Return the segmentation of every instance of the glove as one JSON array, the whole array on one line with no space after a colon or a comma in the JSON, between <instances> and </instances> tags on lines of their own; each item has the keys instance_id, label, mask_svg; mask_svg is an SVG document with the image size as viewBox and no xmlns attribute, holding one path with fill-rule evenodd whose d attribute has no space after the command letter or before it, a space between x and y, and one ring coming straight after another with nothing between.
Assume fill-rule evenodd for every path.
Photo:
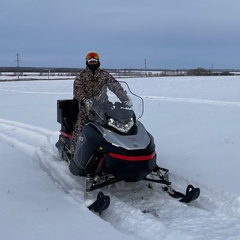
<instances>
[{"instance_id":1,"label":"glove","mask_svg":"<svg viewBox=\"0 0 240 240\"><path fill-rule=\"evenodd\" d=\"M130 108L133 106L132 101L130 100L126 100L128 101L124 101L123 103L125 107Z\"/></svg>"},{"instance_id":2,"label":"glove","mask_svg":"<svg viewBox=\"0 0 240 240\"><path fill-rule=\"evenodd\" d=\"M87 113L88 115L89 113L92 108L93 103L92 100L88 99L84 99L83 102L85 106Z\"/></svg>"},{"instance_id":3,"label":"glove","mask_svg":"<svg viewBox=\"0 0 240 240\"><path fill-rule=\"evenodd\" d=\"M86 107L88 106L92 106L93 104L92 100L88 99L84 99L83 102Z\"/></svg>"}]
</instances>

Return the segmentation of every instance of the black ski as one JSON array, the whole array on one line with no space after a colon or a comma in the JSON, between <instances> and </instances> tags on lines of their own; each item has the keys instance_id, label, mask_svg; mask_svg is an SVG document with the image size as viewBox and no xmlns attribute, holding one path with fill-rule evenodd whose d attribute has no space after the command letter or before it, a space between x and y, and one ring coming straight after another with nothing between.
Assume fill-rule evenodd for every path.
<instances>
[{"instance_id":1,"label":"black ski","mask_svg":"<svg viewBox=\"0 0 240 240\"><path fill-rule=\"evenodd\" d=\"M110 203L110 197L106 195L102 194L104 193L100 191L98 194L96 201L94 202L89 206L88 207L89 210L93 210L94 212L98 212L100 215L102 211L107 209L109 207Z\"/></svg>"},{"instance_id":2,"label":"black ski","mask_svg":"<svg viewBox=\"0 0 240 240\"><path fill-rule=\"evenodd\" d=\"M188 185L187 189L186 187L186 194L184 194L180 192L173 190L170 193L167 186L162 189L167 192L171 197L176 198L180 198L180 200L178 201L185 203L189 203L197 199L200 195L200 188L196 188L191 185Z\"/></svg>"}]
</instances>

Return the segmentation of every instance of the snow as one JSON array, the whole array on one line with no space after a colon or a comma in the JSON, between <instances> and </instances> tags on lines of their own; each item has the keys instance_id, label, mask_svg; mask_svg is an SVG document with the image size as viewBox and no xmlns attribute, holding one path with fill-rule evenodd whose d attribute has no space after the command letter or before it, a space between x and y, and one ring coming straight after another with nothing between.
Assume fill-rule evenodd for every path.
<instances>
[{"instance_id":1,"label":"snow","mask_svg":"<svg viewBox=\"0 0 240 240\"><path fill-rule=\"evenodd\" d=\"M175 189L185 191L186 186L190 183L201 188L201 196L193 203L187 205L169 197L156 183L151 190L145 182L131 183L119 183L103 189L103 192L111 197L111 206L100 216L86 209L96 196L98 191L91 193L88 199L84 198L83 189L84 179L70 175L67 164L59 159L57 150L54 145L58 138L60 125L56 122L56 100L72 98L72 80L56 80L9 82L0 82L0 159L1 163L0 174L0 240L19 239L49 239L53 240L68 239L135 239L200 240L204 239L237 240L240 235L240 191L239 187L240 119L240 76L230 77L180 77L124 79L135 93L143 97L145 104L145 111L141 121L155 139L158 162L160 166L170 169L170 179Z\"/></svg>"}]
</instances>

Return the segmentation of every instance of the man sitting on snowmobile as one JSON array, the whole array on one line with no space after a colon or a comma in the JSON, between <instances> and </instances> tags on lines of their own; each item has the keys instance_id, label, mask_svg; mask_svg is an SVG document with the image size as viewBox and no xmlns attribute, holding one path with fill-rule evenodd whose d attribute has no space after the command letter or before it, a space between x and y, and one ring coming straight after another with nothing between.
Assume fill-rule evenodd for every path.
<instances>
[{"instance_id":1,"label":"man sitting on snowmobile","mask_svg":"<svg viewBox=\"0 0 240 240\"><path fill-rule=\"evenodd\" d=\"M86 58L86 68L82 71L78 72L74 82L73 89L73 94L74 98L78 101L79 105L79 111L77 121L74 128L72 139L69 152L72 159L75 149L76 143L78 139L80 132L83 126L90 121L85 105L88 103L89 99L93 97L98 95L101 91L102 87L103 86L108 83L116 83L110 90L115 93L118 98L127 105L130 105L129 99L125 92L117 80L110 74L107 71L100 69L100 64L99 57L98 53L92 51L87 53Z\"/></svg>"}]
</instances>

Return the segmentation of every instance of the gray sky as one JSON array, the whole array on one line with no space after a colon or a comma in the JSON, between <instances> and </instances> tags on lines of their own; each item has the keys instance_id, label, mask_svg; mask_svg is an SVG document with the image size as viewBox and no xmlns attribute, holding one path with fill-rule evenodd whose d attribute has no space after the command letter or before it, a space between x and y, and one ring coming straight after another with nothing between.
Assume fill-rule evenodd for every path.
<instances>
[{"instance_id":1,"label":"gray sky","mask_svg":"<svg viewBox=\"0 0 240 240\"><path fill-rule=\"evenodd\" d=\"M116 0L10 0L1 0L0 11L0 66L16 66L16 53L20 54L20 66L41 67L85 67L85 56L88 51L94 50L99 53L102 68L144 68L145 58L148 68L195 68L199 67L208 68L231 68L240 69L240 0L234 0Z\"/></svg>"}]
</instances>

